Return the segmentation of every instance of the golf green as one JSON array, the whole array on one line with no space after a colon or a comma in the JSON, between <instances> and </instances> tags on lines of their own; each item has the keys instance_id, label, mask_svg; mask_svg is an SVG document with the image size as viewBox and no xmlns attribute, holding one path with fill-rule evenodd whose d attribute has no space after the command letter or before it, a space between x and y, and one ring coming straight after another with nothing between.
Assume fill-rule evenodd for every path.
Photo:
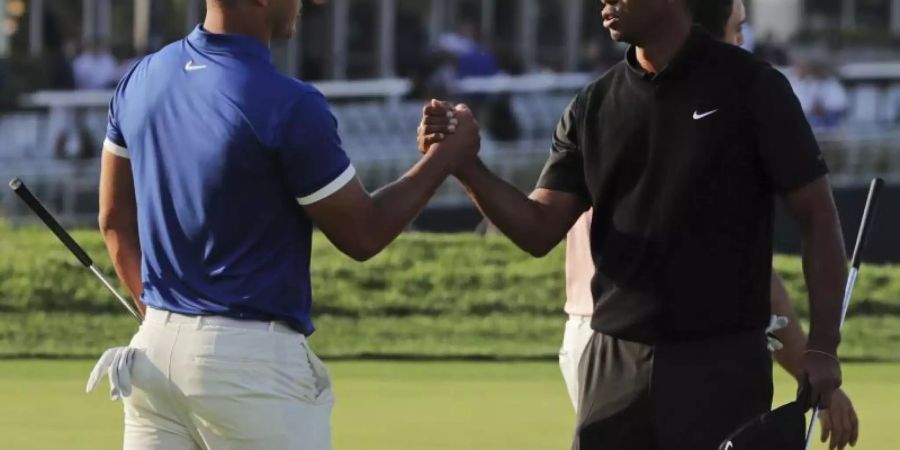
<instances>
[{"instance_id":1,"label":"golf green","mask_svg":"<svg viewBox=\"0 0 900 450\"><path fill-rule=\"evenodd\" d=\"M354 362L329 363L336 386L337 403L334 414L334 443L337 450L411 450L508 449L539 450L568 448L573 416L557 367L553 362L512 363L449 362ZM102 391L87 395L82 392L93 361L0 360L0 448L16 450L37 449L120 449L122 431L121 404L109 402L106 381L102 385ZM900 445L895 428L900 417L895 411L900 402L900 365L878 364L845 365L846 388L856 403L861 422L860 448L866 450L896 450ZM777 378L776 403L786 402L795 388L780 372Z\"/></svg>"}]
</instances>

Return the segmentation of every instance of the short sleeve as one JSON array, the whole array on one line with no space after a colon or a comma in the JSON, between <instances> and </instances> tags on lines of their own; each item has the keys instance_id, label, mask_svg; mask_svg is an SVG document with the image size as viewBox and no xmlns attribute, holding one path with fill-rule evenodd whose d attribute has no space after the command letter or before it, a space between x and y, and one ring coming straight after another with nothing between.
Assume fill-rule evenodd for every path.
<instances>
[{"instance_id":1,"label":"short sleeve","mask_svg":"<svg viewBox=\"0 0 900 450\"><path fill-rule=\"evenodd\" d=\"M126 141L121 129L120 120L120 106L123 101L124 88L128 75L119 82L119 83L110 101L108 111L108 121L104 149L118 156L125 158L130 158Z\"/></svg>"},{"instance_id":2,"label":"short sleeve","mask_svg":"<svg viewBox=\"0 0 900 450\"><path fill-rule=\"evenodd\" d=\"M828 169L813 132L805 116L802 108L788 81L782 74L772 67L767 67L757 76L751 92L750 107L756 138L757 150L765 169L778 193L783 195L802 187L826 174Z\"/></svg>"},{"instance_id":3,"label":"short sleeve","mask_svg":"<svg viewBox=\"0 0 900 450\"><path fill-rule=\"evenodd\" d=\"M289 111L281 132L281 139L276 149L281 169L289 189L300 205L307 205L315 203L326 198L339 190L355 178L356 172L342 147L337 128L337 123L323 95L315 92L303 96Z\"/></svg>"},{"instance_id":4,"label":"short sleeve","mask_svg":"<svg viewBox=\"0 0 900 450\"><path fill-rule=\"evenodd\" d=\"M590 196L586 184L582 152L578 137L578 130L581 105L581 96L574 99L566 108L557 126L553 137L550 155L544 167L536 187L575 194L590 202Z\"/></svg>"}]
</instances>

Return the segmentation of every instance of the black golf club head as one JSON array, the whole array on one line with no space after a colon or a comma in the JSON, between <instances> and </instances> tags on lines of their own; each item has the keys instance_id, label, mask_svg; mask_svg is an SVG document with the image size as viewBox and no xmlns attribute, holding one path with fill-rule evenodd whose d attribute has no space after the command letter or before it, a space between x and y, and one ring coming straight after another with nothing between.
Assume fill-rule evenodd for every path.
<instances>
[{"instance_id":1,"label":"black golf club head","mask_svg":"<svg viewBox=\"0 0 900 450\"><path fill-rule=\"evenodd\" d=\"M810 408L810 390L805 383L798 391L797 400L757 417L743 425L721 443L718 450L804 450L805 444L806 421L805 414Z\"/></svg>"}]
</instances>

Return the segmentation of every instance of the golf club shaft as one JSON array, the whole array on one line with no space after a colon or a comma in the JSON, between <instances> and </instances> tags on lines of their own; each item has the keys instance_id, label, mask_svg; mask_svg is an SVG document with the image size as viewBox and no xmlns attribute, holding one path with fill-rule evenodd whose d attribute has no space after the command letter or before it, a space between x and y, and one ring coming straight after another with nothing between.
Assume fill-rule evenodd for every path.
<instances>
[{"instance_id":1,"label":"golf club shaft","mask_svg":"<svg viewBox=\"0 0 900 450\"><path fill-rule=\"evenodd\" d=\"M96 276L128 311L136 319L139 324L143 322L143 316L134 304L121 296L117 291L93 264L89 268Z\"/></svg>"},{"instance_id":2,"label":"golf club shaft","mask_svg":"<svg viewBox=\"0 0 900 450\"><path fill-rule=\"evenodd\" d=\"M140 324L143 318L141 313L133 303L123 298L94 265L92 259L33 194L18 177L10 181L9 186L29 207L84 266L92 271L108 289Z\"/></svg>"},{"instance_id":3,"label":"golf club shaft","mask_svg":"<svg viewBox=\"0 0 900 450\"><path fill-rule=\"evenodd\" d=\"M861 264L863 251L879 194L883 185L883 180L879 178L875 178L871 183L852 257L851 264L845 289L842 304L840 323L839 327L842 328L846 317ZM812 436L817 418L818 420L819 406L814 406L806 436L805 446L805 450L809 450L812 442Z\"/></svg>"}]
</instances>

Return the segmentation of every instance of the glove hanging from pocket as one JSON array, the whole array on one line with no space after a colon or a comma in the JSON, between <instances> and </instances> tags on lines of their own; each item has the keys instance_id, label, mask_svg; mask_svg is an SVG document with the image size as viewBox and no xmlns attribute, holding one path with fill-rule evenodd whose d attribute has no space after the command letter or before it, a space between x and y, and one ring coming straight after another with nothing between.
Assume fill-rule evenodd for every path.
<instances>
[{"instance_id":1,"label":"glove hanging from pocket","mask_svg":"<svg viewBox=\"0 0 900 450\"><path fill-rule=\"evenodd\" d=\"M774 333L787 327L789 320L787 317L775 315L772 315L770 322L766 330L767 338L767 347L770 352L774 352L783 349L783 344Z\"/></svg>"},{"instance_id":2,"label":"glove hanging from pocket","mask_svg":"<svg viewBox=\"0 0 900 450\"><path fill-rule=\"evenodd\" d=\"M130 396L132 391L131 378L131 367L136 349L131 347L114 347L105 351L94 367L89 377L86 388L86 392L92 392L99 383L104 372L108 373L111 400L115 401Z\"/></svg>"}]
</instances>

